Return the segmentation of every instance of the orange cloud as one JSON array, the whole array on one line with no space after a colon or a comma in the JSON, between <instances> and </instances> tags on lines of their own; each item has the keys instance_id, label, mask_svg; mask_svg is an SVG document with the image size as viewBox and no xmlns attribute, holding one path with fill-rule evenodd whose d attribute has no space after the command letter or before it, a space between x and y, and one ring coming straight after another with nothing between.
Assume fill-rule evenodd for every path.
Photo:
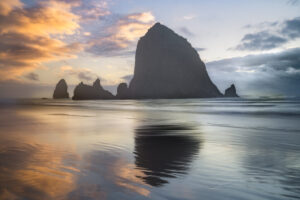
<instances>
[{"instance_id":1,"label":"orange cloud","mask_svg":"<svg viewBox=\"0 0 300 200\"><path fill-rule=\"evenodd\" d=\"M20 8L24 5L18 0L2 0L4 1L0 1L0 15L4 15L4 16L9 14L14 8Z\"/></svg>"},{"instance_id":2,"label":"orange cloud","mask_svg":"<svg viewBox=\"0 0 300 200\"><path fill-rule=\"evenodd\" d=\"M80 26L78 23L80 17L72 13L71 9L73 4L60 1L49 1L40 3L32 7L24 8L20 2L16 0L12 0L11 3L0 3L0 26L0 80L16 79L17 77L40 66L44 62L58 60L64 58L72 58L76 56L75 53L82 49L81 45L77 43L68 44L57 38L66 35L73 35Z\"/></svg>"}]
</instances>

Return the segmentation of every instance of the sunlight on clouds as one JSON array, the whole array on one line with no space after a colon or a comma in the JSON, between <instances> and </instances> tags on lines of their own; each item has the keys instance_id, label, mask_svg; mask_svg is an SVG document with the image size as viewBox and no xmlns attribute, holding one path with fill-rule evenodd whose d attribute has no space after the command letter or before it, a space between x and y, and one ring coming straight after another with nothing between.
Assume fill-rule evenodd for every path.
<instances>
[{"instance_id":1,"label":"sunlight on clouds","mask_svg":"<svg viewBox=\"0 0 300 200\"><path fill-rule=\"evenodd\" d=\"M14 8L21 8L23 6L22 2L21 2L18 0L4 0L0 1L0 15L4 15L5 16L9 14Z\"/></svg>"},{"instance_id":2,"label":"sunlight on clouds","mask_svg":"<svg viewBox=\"0 0 300 200\"><path fill-rule=\"evenodd\" d=\"M1 33L14 33L27 34L33 36L48 36L51 34L65 34L72 35L76 29L80 27L78 23L80 17L70 12L71 6L65 3L52 1L41 3L34 7L29 8L17 9L12 11L4 18L0 22L1 29L0 30Z\"/></svg>"},{"instance_id":3,"label":"sunlight on clouds","mask_svg":"<svg viewBox=\"0 0 300 200\"><path fill-rule=\"evenodd\" d=\"M117 30L114 36L116 42L120 41L124 41L124 43L128 42L129 41L133 41L144 35L149 28L153 25L155 19L151 12L144 12L146 13L142 13L132 14L127 16L119 21L116 28ZM124 44L120 46L125 46L126 48L129 44L125 45ZM135 21L130 21L133 20Z\"/></svg>"},{"instance_id":4,"label":"sunlight on clouds","mask_svg":"<svg viewBox=\"0 0 300 200\"><path fill-rule=\"evenodd\" d=\"M22 7L19 1L15 1L13 0L12 3L0 3L0 12L7 15L0 15L0 56L1 80L18 79L18 76L42 66L43 62L53 61L65 58L74 58L76 57L75 53L81 50L82 46L78 43L67 44L54 36L70 35L74 34L76 30L81 26L78 23L80 17L71 12L72 5L62 1L53 1L41 2L31 7Z\"/></svg>"},{"instance_id":5,"label":"sunlight on clouds","mask_svg":"<svg viewBox=\"0 0 300 200\"><path fill-rule=\"evenodd\" d=\"M132 14L128 16L128 19L132 19L136 20L140 22L146 23L150 23L154 21L155 19L155 18L152 14L151 12L146 12L142 13Z\"/></svg>"}]
</instances>

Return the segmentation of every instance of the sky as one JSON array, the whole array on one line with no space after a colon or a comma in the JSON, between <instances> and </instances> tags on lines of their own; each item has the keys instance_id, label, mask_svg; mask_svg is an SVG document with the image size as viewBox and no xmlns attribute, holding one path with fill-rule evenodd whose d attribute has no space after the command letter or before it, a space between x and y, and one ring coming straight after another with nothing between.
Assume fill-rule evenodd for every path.
<instances>
[{"instance_id":1,"label":"sky","mask_svg":"<svg viewBox=\"0 0 300 200\"><path fill-rule=\"evenodd\" d=\"M300 96L300 0L214 0L208 1L198 0L40 0L0 0L0 98L12 98L51 97L56 83L63 77L69 85L69 92L72 96L74 87L81 81L90 85L98 76L103 86L114 93L118 84L122 82L129 82L134 70L134 64L135 50L138 39L145 34L154 23L159 22L167 26L187 39L198 52L201 58L206 64L208 72L212 80L222 92L234 82L240 96L288 96Z\"/></svg>"}]
</instances>

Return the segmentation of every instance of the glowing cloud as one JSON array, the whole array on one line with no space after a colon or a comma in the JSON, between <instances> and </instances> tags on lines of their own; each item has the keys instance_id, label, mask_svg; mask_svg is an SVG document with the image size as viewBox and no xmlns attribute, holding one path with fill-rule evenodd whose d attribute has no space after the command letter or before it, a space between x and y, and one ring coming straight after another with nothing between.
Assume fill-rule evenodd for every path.
<instances>
[{"instance_id":1,"label":"glowing cloud","mask_svg":"<svg viewBox=\"0 0 300 200\"><path fill-rule=\"evenodd\" d=\"M67 44L57 37L65 35L72 35L80 26L78 23L80 17L71 12L72 5L65 2L52 1L42 2L31 7L22 7L22 4L18 1L14 0L9 3L0 3L0 70L0 80L14 79L26 72L31 71L37 67L41 66L42 62L57 60L64 58L72 58L76 56L73 54L81 49L81 45L78 43Z\"/></svg>"}]
</instances>

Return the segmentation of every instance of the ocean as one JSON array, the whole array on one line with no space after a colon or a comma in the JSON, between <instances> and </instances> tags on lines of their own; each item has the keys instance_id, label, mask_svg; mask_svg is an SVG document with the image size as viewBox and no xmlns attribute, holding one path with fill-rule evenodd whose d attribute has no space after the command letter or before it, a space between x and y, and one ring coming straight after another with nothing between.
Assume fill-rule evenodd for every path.
<instances>
[{"instance_id":1,"label":"ocean","mask_svg":"<svg viewBox=\"0 0 300 200\"><path fill-rule=\"evenodd\" d=\"M135 200L135 199L176 200L188 199L195 200L271 200L300 199L300 99L218 99L132 100L82 101L44 99L2 100L0 106L0 199L44 200L53 199L87 200L92 199Z\"/></svg>"}]
</instances>

